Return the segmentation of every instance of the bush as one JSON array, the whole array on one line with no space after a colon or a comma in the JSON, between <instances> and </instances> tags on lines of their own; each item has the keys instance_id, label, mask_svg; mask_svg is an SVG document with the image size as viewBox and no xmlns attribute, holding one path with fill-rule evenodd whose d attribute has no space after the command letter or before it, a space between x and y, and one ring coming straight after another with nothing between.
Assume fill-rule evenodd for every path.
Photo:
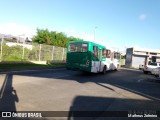
<instances>
[{"instance_id":1,"label":"bush","mask_svg":"<svg viewBox=\"0 0 160 120\"><path fill-rule=\"evenodd\" d=\"M17 61L28 60L28 56L30 52L30 50L26 48L24 48L24 54L25 52L24 57L24 59L22 59L23 49L23 47L18 45L16 46L8 46L4 44L2 50L3 50L2 53L2 60L5 61Z\"/></svg>"}]
</instances>

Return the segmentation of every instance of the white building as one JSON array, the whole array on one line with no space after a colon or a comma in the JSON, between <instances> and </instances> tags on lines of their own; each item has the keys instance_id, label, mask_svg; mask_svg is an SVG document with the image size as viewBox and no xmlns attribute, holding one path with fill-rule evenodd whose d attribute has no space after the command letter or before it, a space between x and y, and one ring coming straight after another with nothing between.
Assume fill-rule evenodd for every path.
<instances>
[{"instance_id":1,"label":"white building","mask_svg":"<svg viewBox=\"0 0 160 120\"><path fill-rule=\"evenodd\" d=\"M139 68L139 65L144 65L148 64L149 61L154 62L160 62L160 50L151 49L135 48L131 47L133 48L127 48L126 53L126 59L125 63L126 67L135 68Z\"/></svg>"},{"instance_id":2,"label":"white building","mask_svg":"<svg viewBox=\"0 0 160 120\"><path fill-rule=\"evenodd\" d=\"M6 45L10 46L14 46L19 45L20 46L24 46L24 48L28 48L28 49L32 50L32 45L27 44L15 43L11 42L7 42Z\"/></svg>"}]
</instances>

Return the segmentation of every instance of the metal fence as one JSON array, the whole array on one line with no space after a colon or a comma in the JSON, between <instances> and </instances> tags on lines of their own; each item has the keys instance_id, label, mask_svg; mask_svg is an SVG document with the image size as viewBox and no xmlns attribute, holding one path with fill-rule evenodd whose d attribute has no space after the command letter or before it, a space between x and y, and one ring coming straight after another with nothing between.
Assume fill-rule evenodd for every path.
<instances>
[{"instance_id":1,"label":"metal fence","mask_svg":"<svg viewBox=\"0 0 160 120\"><path fill-rule=\"evenodd\" d=\"M61 62L65 62L66 58L66 48L58 47L50 45L39 44L31 43L33 44L20 43L8 42L3 39L0 39L0 46L1 44L0 51L0 60L3 61L48 61Z\"/></svg>"}]
</instances>

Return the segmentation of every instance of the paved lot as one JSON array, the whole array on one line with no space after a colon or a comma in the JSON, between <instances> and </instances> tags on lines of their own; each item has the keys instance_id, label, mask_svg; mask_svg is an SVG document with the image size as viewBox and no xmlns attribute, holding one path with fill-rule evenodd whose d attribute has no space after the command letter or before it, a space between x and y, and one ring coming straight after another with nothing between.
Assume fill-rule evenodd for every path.
<instances>
[{"instance_id":1,"label":"paved lot","mask_svg":"<svg viewBox=\"0 0 160 120\"><path fill-rule=\"evenodd\" d=\"M155 81L151 75L145 75L142 71L126 69L123 68L118 71L109 72L105 75L101 74L87 74L80 72L76 71L72 71L64 69L45 70L39 71L13 72L8 73L4 74L0 74L0 111L114 111L143 110L160 110L160 82ZM93 118L96 119L104 119L102 118ZM57 119L61 119L63 118L55 118ZM78 119L72 118L76 120ZM65 119L69 118L64 118Z\"/></svg>"}]
</instances>

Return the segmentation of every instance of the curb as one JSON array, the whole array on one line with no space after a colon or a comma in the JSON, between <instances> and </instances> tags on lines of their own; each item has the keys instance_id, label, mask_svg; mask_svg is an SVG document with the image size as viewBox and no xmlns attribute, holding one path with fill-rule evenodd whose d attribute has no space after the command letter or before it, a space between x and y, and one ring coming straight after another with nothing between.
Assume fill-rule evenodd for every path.
<instances>
[{"instance_id":1,"label":"curb","mask_svg":"<svg viewBox=\"0 0 160 120\"><path fill-rule=\"evenodd\" d=\"M61 68L65 68L65 66L62 66L58 67L52 67L38 68L30 68L26 69L28 68L25 68L21 69L23 68L18 69L6 70L0 70L0 74L10 73L21 72L26 72L35 71L48 70L56 69Z\"/></svg>"}]
</instances>

